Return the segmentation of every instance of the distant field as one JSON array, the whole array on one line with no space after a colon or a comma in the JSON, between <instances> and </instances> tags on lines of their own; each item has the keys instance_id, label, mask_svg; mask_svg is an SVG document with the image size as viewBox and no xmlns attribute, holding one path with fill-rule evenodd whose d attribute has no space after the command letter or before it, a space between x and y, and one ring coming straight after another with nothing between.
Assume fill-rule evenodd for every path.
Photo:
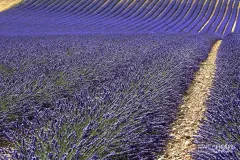
<instances>
[{"instance_id":1,"label":"distant field","mask_svg":"<svg viewBox=\"0 0 240 160\"><path fill-rule=\"evenodd\" d=\"M155 33L166 32L177 33L181 32L186 33L206 33L222 35L226 35L232 32L239 32L240 30L239 1L233 0L201 0L197 1L189 0L120 0L98 0L94 1L90 0L70 0L66 1L44 0L34 0L36 1L26 0L19 5L1 14L0 15L1 26L0 29L0 34L22 35L27 34L35 35L38 34L68 34L111 33Z\"/></svg>"}]
</instances>

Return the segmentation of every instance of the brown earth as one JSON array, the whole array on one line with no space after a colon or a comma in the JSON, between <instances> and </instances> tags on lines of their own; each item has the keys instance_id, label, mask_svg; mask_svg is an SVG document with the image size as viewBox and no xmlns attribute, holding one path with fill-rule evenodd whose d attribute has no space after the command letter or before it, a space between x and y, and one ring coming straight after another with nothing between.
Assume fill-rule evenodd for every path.
<instances>
[{"instance_id":1,"label":"brown earth","mask_svg":"<svg viewBox=\"0 0 240 160\"><path fill-rule=\"evenodd\" d=\"M16 5L22 1L23 0L0 0L0 12L4 11Z\"/></svg>"},{"instance_id":2,"label":"brown earth","mask_svg":"<svg viewBox=\"0 0 240 160\"><path fill-rule=\"evenodd\" d=\"M199 70L195 75L195 77L192 83L183 98L183 103L180 107L180 111L178 115L177 120L173 123L171 136L174 137L168 143L165 153L159 160L190 160L191 158L189 152L193 151L196 147L193 141L193 137L197 132L199 128L200 122L204 117L203 114L206 108L206 104L205 103L209 94L210 89L214 78L216 67L215 63L218 49L222 41L217 41L212 48L212 49L208 56L207 60L202 63Z\"/></svg>"}]
</instances>

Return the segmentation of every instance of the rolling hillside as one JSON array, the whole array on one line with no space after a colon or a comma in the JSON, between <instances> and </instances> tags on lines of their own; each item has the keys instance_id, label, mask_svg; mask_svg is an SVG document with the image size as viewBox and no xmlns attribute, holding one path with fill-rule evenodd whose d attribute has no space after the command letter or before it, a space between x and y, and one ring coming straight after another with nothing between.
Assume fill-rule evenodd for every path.
<instances>
[{"instance_id":1,"label":"rolling hillside","mask_svg":"<svg viewBox=\"0 0 240 160\"><path fill-rule=\"evenodd\" d=\"M215 33L221 35L226 35L231 32L240 32L240 18L239 14L240 10L240 6L239 1L233 0L203 0L199 1L191 0L70 0L66 1L46 0L25 0L13 8L4 12L0 13L0 34L8 35L31 34L72 34L105 33L139 33L177 32L200 33Z\"/></svg>"}]
</instances>

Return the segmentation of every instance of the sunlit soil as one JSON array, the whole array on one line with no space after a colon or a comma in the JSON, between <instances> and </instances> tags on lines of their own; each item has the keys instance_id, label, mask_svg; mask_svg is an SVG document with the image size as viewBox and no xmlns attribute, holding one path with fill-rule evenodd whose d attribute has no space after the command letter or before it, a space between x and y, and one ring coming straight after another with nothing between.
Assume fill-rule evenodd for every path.
<instances>
[{"instance_id":1,"label":"sunlit soil","mask_svg":"<svg viewBox=\"0 0 240 160\"><path fill-rule=\"evenodd\" d=\"M22 1L23 0L0 0L0 12L4 11L14 6Z\"/></svg>"},{"instance_id":2,"label":"sunlit soil","mask_svg":"<svg viewBox=\"0 0 240 160\"><path fill-rule=\"evenodd\" d=\"M176 122L174 122L171 135L173 137L168 144L164 157L159 158L159 160L167 159L168 160L190 160L191 158L189 152L193 151L195 145L193 144L194 136L199 128L200 120L204 119L204 112L206 108L205 102L206 102L214 78L216 67L215 63L218 49L222 41L217 41L214 45L211 51L207 60L201 64L200 69L195 75L195 77L193 81L185 95L183 103L180 107L180 112Z\"/></svg>"},{"instance_id":3,"label":"sunlit soil","mask_svg":"<svg viewBox=\"0 0 240 160\"><path fill-rule=\"evenodd\" d=\"M234 32L236 27L237 22L239 14L240 6L240 2L239 2L237 14L236 19L232 28L232 32Z\"/></svg>"}]
</instances>

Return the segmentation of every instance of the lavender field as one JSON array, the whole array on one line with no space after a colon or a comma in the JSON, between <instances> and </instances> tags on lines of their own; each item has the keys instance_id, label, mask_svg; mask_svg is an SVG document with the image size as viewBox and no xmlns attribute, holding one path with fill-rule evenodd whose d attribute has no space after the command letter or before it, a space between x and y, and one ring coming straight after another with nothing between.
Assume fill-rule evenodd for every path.
<instances>
[{"instance_id":1,"label":"lavender field","mask_svg":"<svg viewBox=\"0 0 240 160\"><path fill-rule=\"evenodd\" d=\"M231 32L240 32L239 0L204 0L200 1L190 0L60 0L24 0L18 5L4 12L0 13L0 19L1 27L0 34L3 35L33 35L58 34L86 34L101 33L105 34L114 33L144 33L148 32L153 33L166 32L209 33L213 34L226 35Z\"/></svg>"},{"instance_id":2,"label":"lavender field","mask_svg":"<svg viewBox=\"0 0 240 160\"><path fill-rule=\"evenodd\" d=\"M239 72L240 40L240 2L236 0L134 0L24 0L10 8L0 12L0 159L27 160L124 160L187 159L206 160L210 159L235 160L240 159L240 132L239 128L240 112ZM181 119L189 115L181 114L183 109L179 106L184 104L192 93L188 93L196 82L195 78L207 63L214 46L220 39L222 43L217 51L215 66L216 70L210 79L203 71L202 80L214 81L210 88L203 89L199 88L194 94L207 94L207 100L196 99L201 105L191 104L192 108L203 107L202 112L190 113L197 117L203 115L202 121L191 119L193 125L183 126L191 130L196 126L196 132L190 136L192 147L184 146L186 142L182 140L180 146L188 148L185 153L171 152L175 159L168 155L169 141L177 137L172 135L179 132L175 128L176 124L182 124Z\"/></svg>"}]
</instances>

